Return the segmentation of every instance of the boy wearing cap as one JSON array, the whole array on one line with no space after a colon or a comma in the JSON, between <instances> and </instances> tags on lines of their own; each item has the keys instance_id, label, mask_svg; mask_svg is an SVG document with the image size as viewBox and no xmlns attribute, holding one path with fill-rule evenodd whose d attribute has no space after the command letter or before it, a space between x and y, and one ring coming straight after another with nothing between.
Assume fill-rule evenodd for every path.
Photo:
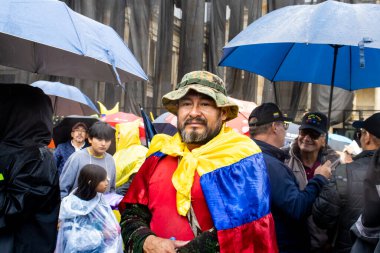
<instances>
[{"instance_id":1,"label":"boy wearing cap","mask_svg":"<svg viewBox=\"0 0 380 253\"><path fill-rule=\"evenodd\" d=\"M59 144L55 150L54 153L54 159L55 159L59 174L60 175L65 164L70 155L76 151L80 150L89 146L90 145L86 142L87 136L87 131L88 129L85 123L81 122L77 122L72 128L71 133L71 140L68 141L64 143Z\"/></svg>"},{"instance_id":2,"label":"boy wearing cap","mask_svg":"<svg viewBox=\"0 0 380 253\"><path fill-rule=\"evenodd\" d=\"M316 169L328 161L332 163L338 159L339 159L339 155L326 144L326 137L328 133L327 122L327 117L325 114L318 112L308 112L302 118L302 122L299 128L299 134L298 136L287 150L289 151L290 158L286 162L290 169L291 168L297 180L300 190L304 190L309 180L310 180L314 177ZM311 216L308 218L309 231L311 238L311 244L312 252L326 252L325 247L330 247L329 242L328 231L320 228L315 224Z\"/></svg>"},{"instance_id":3,"label":"boy wearing cap","mask_svg":"<svg viewBox=\"0 0 380 253\"><path fill-rule=\"evenodd\" d=\"M249 118L250 134L253 139L259 146L264 154L264 158L268 172L271 185L271 209L275 222L277 239L279 252L297 252L302 253L310 251L310 242L306 219L311 213L311 208L314 202L324 185L326 185L331 174L331 169L327 166L321 166L316 169L314 177L309 181L304 190L299 189L297 181L290 168L284 164L285 159L288 158L288 154L280 149L284 144L286 131L288 125L287 121L292 121L292 119L285 117L276 104L272 103L263 103L252 111Z\"/></svg>"},{"instance_id":4,"label":"boy wearing cap","mask_svg":"<svg viewBox=\"0 0 380 253\"><path fill-rule=\"evenodd\" d=\"M148 157L134 179L127 193L118 207L122 214L121 226L123 238L127 252L220 252L277 252L273 219L269 210L269 184L261 151L256 144L248 138L225 126L225 122L237 117L238 107L227 99L224 83L218 76L205 71L194 71L185 75L174 91L168 93L161 99L167 110L177 115L178 133L172 137L165 135L156 135L153 139L148 152Z\"/></svg>"},{"instance_id":5,"label":"boy wearing cap","mask_svg":"<svg viewBox=\"0 0 380 253\"><path fill-rule=\"evenodd\" d=\"M346 164L339 165L335 171L336 182L335 183L335 187L338 191L342 204L337 226L338 226L334 250L337 252L350 252L352 246L354 242L350 233L351 226L355 223L362 212L364 205L364 199L363 184L370 164L376 150L380 148L380 113L376 113L363 121L353 121L353 127L357 129L359 134L357 137L363 150L362 152L353 158L353 162ZM316 208L322 210L325 208L322 204L330 207L336 205L335 198L326 195L325 202L316 202ZM336 222L337 220L331 221Z\"/></svg>"}]
</instances>

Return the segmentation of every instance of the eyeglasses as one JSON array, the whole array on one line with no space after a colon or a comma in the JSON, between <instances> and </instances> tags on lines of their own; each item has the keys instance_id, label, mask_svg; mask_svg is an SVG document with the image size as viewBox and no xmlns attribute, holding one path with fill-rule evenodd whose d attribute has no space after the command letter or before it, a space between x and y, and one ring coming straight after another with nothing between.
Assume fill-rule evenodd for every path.
<instances>
[{"instance_id":1,"label":"eyeglasses","mask_svg":"<svg viewBox=\"0 0 380 253\"><path fill-rule=\"evenodd\" d=\"M360 140L361 136L365 133L365 130L361 129L358 129L355 133L355 138L356 140Z\"/></svg>"},{"instance_id":2,"label":"eyeglasses","mask_svg":"<svg viewBox=\"0 0 380 253\"><path fill-rule=\"evenodd\" d=\"M285 130L288 130L289 127L289 123L287 122L282 122L283 126Z\"/></svg>"},{"instance_id":3,"label":"eyeglasses","mask_svg":"<svg viewBox=\"0 0 380 253\"><path fill-rule=\"evenodd\" d=\"M299 135L302 137L304 137L308 135L311 139L315 140L319 139L322 134L314 130L310 129L303 129L299 131Z\"/></svg>"},{"instance_id":4,"label":"eyeglasses","mask_svg":"<svg viewBox=\"0 0 380 253\"><path fill-rule=\"evenodd\" d=\"M287 122L281 121L277 121L273 123L284 125L283 126L284 130L287 130L289 127L289 123ZM250 126L254 126L256 125L250 124L248 125Z\"/></svg>"}]
</instances>

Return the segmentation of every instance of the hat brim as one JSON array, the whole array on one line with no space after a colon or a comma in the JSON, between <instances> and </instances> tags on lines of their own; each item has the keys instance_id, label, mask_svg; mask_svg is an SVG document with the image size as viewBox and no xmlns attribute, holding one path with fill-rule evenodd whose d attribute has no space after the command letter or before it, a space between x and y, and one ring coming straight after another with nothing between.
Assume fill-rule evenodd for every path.
<instances>
[{"instance_id":1,"label":"hat brim","mask_svg":"<svg viewBox=\"0 0 380 253\"><path fill-rule=\"evenodd\" d=\"M299 130L308 129L312 129L320 133L321 134L326 134L328 133L324 131L311 125L305 124L303 126L302 124L299 128Z\"/></svg>"},{"instance_id":2,"label":"hat brim","mask_svg":"<svg viewBox=\"0 0 380 253\"><path fill-rule=\"evenodd\" d=\"M366 127L365 126L365 122L363 121L354 121L352 124L353 127L358 129Z\"/></svg>"},{"instance_id":3,"label":"hat brim","mask_svg":"<svg viewBox=\"0 0 380 253\"><path fill-rule=\"evenodd\" d=\"M239 106L229 100L226 95L219 91L209 87L199 84L190 84L168 93L162 97L162 102L164 107L170 112L177 115L178 109L177 103L179 99L183 98L191 89L197 92L208 96L215 101L217 107L222 108L229 108L227 116L226 121L232 120L238 116Z\"/></svg>"},{"instance_id":4,"label":"hat brim","mask_svg":"<svg viewBox=\"0 0 380 253\"><path fill-rule=\"evenodd\" d=\"M285 117L281 117L283 118L279 121L293 122L294 119L293 118Z\"/></svg>"}]
</instances>

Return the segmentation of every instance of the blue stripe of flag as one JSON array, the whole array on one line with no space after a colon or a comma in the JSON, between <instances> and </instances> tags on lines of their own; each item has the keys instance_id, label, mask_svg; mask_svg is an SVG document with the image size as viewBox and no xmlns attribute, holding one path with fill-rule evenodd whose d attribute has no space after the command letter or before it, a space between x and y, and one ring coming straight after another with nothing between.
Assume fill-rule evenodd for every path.
<instances>
[{"instance_id":1,"label":"blue stripe of flag","mask_svg":"<svg viewBox=\"0 0 380 253\"><path fill-rule=\"evenodd\" d=\"M200 180L204 196L205 196L214 224L217 230L221 230L233 228L257 220L266 215L270 212L270 186L266 167L262 153L257 153L229 166L223 167L203 175Z\"/></svg>"}]
</instances>

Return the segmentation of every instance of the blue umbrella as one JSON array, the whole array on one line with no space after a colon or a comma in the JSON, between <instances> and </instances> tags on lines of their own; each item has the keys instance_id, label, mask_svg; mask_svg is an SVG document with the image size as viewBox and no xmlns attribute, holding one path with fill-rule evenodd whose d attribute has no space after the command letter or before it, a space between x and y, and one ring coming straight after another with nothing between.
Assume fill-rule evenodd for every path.
<instances>
[{"instance_id":1,"label":"blue umbrella","mask_svg":"<svg viewBox=\"0 0 380 253\"><path fill-rule=\"evenodd\" d=\"M121 84L128 81L142 79L147 80L148 78L131 52L117 33L110 27L95 21L71 10L64 2L56 0L2 0L0 11L0 64L37 73L109 82Z\"/></svg>"},{"instance_id":2,"label":"blue umbrella","mask_svg":"<svg viewBox=\"0 0 380 253\"><path fill-rule=\"evenodd\" d=\"M327 1L316 5L298 5L285 7L272 12L262 17L250 25L229 42L223 49L223 56L219 64L223 66L228 66L253 72L263 76L271 81L291 81L308 82L316 84L331 85L328 119L330 118L332 97L334 86L349 90L353 90L376 87L380 86L380 31L379 27L380 21L380 5L374 4L349 4L332 1Z\"/></svg>"},{"instance_id":3,"label":"blue umbrella","mask_svg":"<svg viewBox=\"0 0 380 253\"><path fill-rule=\"evenodd\" d=\"M41 89L51 98L54 112L54 114L59 116L76 115L86 115L99 114L98 110L90 98L89 98L76 87L58 82L53 82L45 81L37 81L31 84L32 86L37 87Z\"/></svg>"}]
</instances>

